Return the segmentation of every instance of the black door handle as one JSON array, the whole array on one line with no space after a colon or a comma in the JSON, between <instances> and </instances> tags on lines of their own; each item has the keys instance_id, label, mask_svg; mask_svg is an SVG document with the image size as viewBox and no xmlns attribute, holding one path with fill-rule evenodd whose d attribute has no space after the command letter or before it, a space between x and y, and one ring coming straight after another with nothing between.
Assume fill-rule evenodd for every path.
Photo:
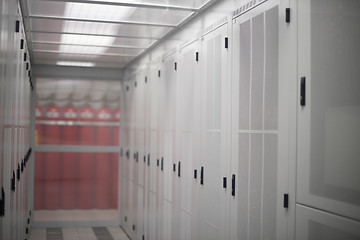
<instances>
[{"instance_id":1,"label":"black door handle","mask_svg":"<svg viewBox=\"0 0 360 240\"><path fill-rule=\"evenodd\" d=\"M16 186L15 182L16 178L15 175L15 171L13 171L13 175L11 181L11 190L15 192Z\"/></svg>"},{"instance_id":2,"label":"black door handle","mask_svg":"<svg viewBox=\"0 0 360 240\"><path fill-rule=\"evenodd\" d=\"M17 173L17 180L20 181L20 176L21 178L20 174L21 168L20 170L20 165L18 162Z\"/></svg>"},{"instance_id":3,"label":"black door handle","mask_svg":"<svg viewBox=\"0 0 360 240\"><path fill-rule=\"evenodd\" d=\"M5 192L3 186L1 192L0 207L0 217L3 217L5 214Z\"/></svg>"},{"instance_id":4,"label":"black door handle","mask_svg":"<svg viewBox=\"0 0 360 240\"><path fill-rule=\"evenodd\" d=\"M182 176L181 175L181 163L179 160L178 165L178 177Z\"/></svg>"},{"instance_id":5,"label":"black door handle","mask_svg":"<svg viewBox=\"0 0 360 240\"><path fill-rule=\"evenodd\" d=\"M227 178L225 177L223 177L223 188L226 189L227 187Z\"/></svg>"},{"instance_id":6,"label":"black door handle","mask_svg":"<svg viewBox=\"0 0 360 240\"><path fill-rule=\"evenodd\" d=\"M300 88L300 104L301 106L305 106L306 102L306 77L301 77Z\"/></svg>"},{"instance_id":7,"label":"black door handle","mask_svg":"<svg viewBox=\"0 0 360 240\"><path fill-rule=\"evenodd\" d=\"M236 179L235 174L232 174L232 196L235 196L235 183Z\"/></svg>"},{"instance_id":8,"label":"black door handle","mask_svg":"<svg viewBox=\"0 0 360 240\"><path fill-rule=\"evenodd\" d=\"M204 183L204 167L201 167L200 178L200 184L203 185Z\"/></svg>"}]
</instances>

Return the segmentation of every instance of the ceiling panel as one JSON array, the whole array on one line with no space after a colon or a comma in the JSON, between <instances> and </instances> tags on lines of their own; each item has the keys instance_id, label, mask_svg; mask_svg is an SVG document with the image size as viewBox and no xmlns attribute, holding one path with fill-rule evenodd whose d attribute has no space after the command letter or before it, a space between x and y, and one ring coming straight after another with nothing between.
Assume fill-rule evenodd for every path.
<instances>
[{"instance_id":1,"label":"ceiling panel","mask_svg":"<svg viewBox=\"0 0 360 240\"><path fill-rule=\"evenodd\" d=\"M174 30L188 18L202 11L207 3L213 3L218 0L23 0L21 3L23 10L30 54L35 63L50 64L55 64L66 61L83 65L109 67L122 67L146 51L170 32Z\"/></svg>"},{"instance_id":2,"label":"ceiling panel","mask_svg":"<svg viewBox=\"0 0 360 240\"><path fill-rule=\"evenodd\" d=\"M137 37L160 38L173 28L167 27L161 27L149 26L137 25L115 24L100 23L80 22L64 21L60 20L46 19L31 19L30 22L32 31L59 32L84 33L106 35L126 36Z\"/></svg>"},{"instance_id":3,"label":"ceiling panel","mask_svg":"<svg viewBox=\"0 0 360 240\"><path fill-rule=\"evenodd\" d=\"M126 21L157 24L163 24L176 25L182 22L183 20L191 15L194 11L176 10L162 9L129 7L119 6L113 6L97 4L92 4L57 2L35 0L30 3L32 3L29 7L29 12L31 16L45 16L58 17L82 19L105 21Z\"/></svg>"}]
</instances>

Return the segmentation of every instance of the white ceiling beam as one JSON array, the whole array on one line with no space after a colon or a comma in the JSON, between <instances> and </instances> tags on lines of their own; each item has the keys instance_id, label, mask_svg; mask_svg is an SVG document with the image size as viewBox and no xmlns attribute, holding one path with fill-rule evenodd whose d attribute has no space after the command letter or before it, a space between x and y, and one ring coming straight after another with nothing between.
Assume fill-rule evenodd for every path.
<instances>
[{"instance_id":1,"label":"white ceiling beam","mask_svg":"<svg viewBox=\"0 0 360 240\"><path fill-rule=\"evenodd\" d=\"M61 34L74 35L91 36L111 37L120 38L138 39L156 40L158 40L161 38L151 37L131 36L121 35L98 34L86 33L68 32L59 32L43 31L39 31L33 30L35 31L30 31L28 32L35 33L53 34Z\"/></svg>"},{"instance_id":2,"label":"white ceiling beam","mask_svg":"<svg viewBox=\"0 0 360 240\"><path fill-rule=\"evenodd\" d=\"M101 45L83 44L75 44L67 43L57 42L39 41L33 41L33 43L38 44L56 45L76 46L93 47L103 47L110 48L127 49L136 49L143 50L147 48L145 47L132 46L118 45Z\"/></svg>"},{"instance_id":3,"label":"white ceiling beam","mask_svg":"<svg viewBox=\"0 0 360 240\"><path fill-rule=\"evenodd\" d=\"M100 1L96 0L92 1L86 0L45 0L43 1L56 2L64 2L68 3L69 2L76 3L93 4L97 4L115 6L133 7L140 8L145 8L164 9L175 10L190 11L195 12L199 10L198 8L188 7L170 5L162 4L139 3L121 2L116 2Z\"/></svg>"},{"instance_id":4,"label":"white ceiling beam","mask_svg":"<svg viewBox=\"0 0 360 240\"><path fill-rule=\"evenodd\" d=\"M53 53L58 54L73 55L77 55L94 56L100 56L117 57L135 57L138 55L136 54L109 54L103 53L99 54L87 53L83 53L65 52L60 51L42 50L33 50L34 53Z\"/></svg>"},{"instance_id":5,"label":"white ceiling beam","mask_svg":"<svg viewBox=\"0 0 360 240\"><path fill-rule=\"evenodd\" d=\"M49 16L35 15L31 15L27 18L33 19L52 20L66 21L83 22L97 23L114 24L119 24L136 25L140 25L158 27L168 27L173 28L177 26L177 25L172 24L156 23L143 22L129 21L113 21L101 20L87 19L77 18L59 17Z\"/></svg>"}]
</instances>

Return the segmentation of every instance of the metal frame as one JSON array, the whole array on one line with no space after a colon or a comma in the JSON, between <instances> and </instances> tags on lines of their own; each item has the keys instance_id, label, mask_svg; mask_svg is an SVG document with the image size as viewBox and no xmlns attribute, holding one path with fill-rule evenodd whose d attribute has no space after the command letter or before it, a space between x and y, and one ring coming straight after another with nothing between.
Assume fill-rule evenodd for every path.
<instances>
[{"instance_id":1,"label":"metal frame","mask_svg":"<svg viewBox=\"0 0 360 240\"><path fill-rule=\"evenodd\" d=\"M135 61L143 56L149 51L159 44L161 40L166 39L172 35L178 30L180 29L193 18L203 12L215 3L220 1L216 0L210 0L197 8L180 6L173 6L165 4L138 3L124 2L110 2L98 0L42 0L49 2L60 2L67 3L67 2L87 4L98 4L112 6L119 6L139 8L160 9L169 10L188 11L189 15L178 24L153 23L134 21L113 21L89 19L73 18L48 16L36 15L30 15L29 10L29 0L22 0L20 3L23 15L23 20L26 31L26 38L29 45L29 49L30 59L37 61L34 58L34 52L40 52L33 49L32 33L66 34L70 34L84 36L98 36L134 39L143 39L156 40L144 47L113 46L103 46L101 47L118 48L122 48L143 49L145 50L136 55L130 56L135 58L128 61L121 67L123 68L130 65ZM138 37L134 36L112 35L94 34L67 32L36 31L33 31L31 27L31 19L56 20L63 21L86 22L93 23L116 24L147 26L169 28L167 32L161 36L157 37ZM96 56L99 54L82 54L85 55L91 55ZM110 55L113 56L128 56L126 55ZM91 45L78 45L81 46L93 46ZM48 42L44 44L56 44ZM49 51L41 51L45 53ZM42 41L37 41L36 44Z\"/></svg>"},{"instance_id":2,"label":"metal frame","mask_svg":"<svg viewBox=\"0 0 360 240\"><path fill-rule=\"evenodd\" d=\"M86 19L78 18L58 17L51 16L33 15L29 15L31 16L27 16L24 18L35 19L52 20L67 21L82 22L97 23L114 24L118 24L137 25L151 26L158 27L168 27L173 28L177 26L177 25L172 24L154 23L143 22L131 21L114 21L102 20Z\"/></svg>"},{"instance_id":3,"label":"metal frame","mask_svg":"<svg viewBox=\"0 0 360 240\"><path fill-rule=\"evenodd\" d=\"M69 2L76 3L93 4L97 4L115 6L135 7L138 8L148 8L161 9L176 10L191 11L195 12L199 10L199 8L177 6L175 6L163 4L159 4L141 3L120 2L109 2L99 1L93 0L95 1L83 0L46 0L44 1L55 2Z\"/></svg>"},{"instance_id":4,"label":"metal frame","mask_svg":"<svg viewBox=\"0 0 360 240\"><path fill-rule=\"evenodd\" d=\"M59 54L74 55L78 55L95 56L102 56L119 57L135 57L138 55L124 54L101 54L83 53L65 52L57 51L39 50L33 50L34 53L52 53ZM83 46L81 45L80 45L78 46Z\"/></svg>"},{"instance_id":5,"label":"metal frame","mask_svg":"<svg viewBox=\"0 0 360 240\"><path fill-rule=\"evenodd\" d=\"M29 30L28 32L32 33L36 33L53 34L63 34L74 35L91 36L96 36L109 37L122 38L137 39L141 39L158 40L162 38L149 37L133 36L115 35L97 34L89 33L85 33L67 32L57 32L45 31Z\"/></svg>"},{"instance_id":6,"label":"metal frame","mask_svg":"<svg viewBox=\"0 0 360 240\"><path fill-rule=\"evenodd\" d=\"M56 42L38 41L34 41L31 43L39 44L56 45L76 46L93 47L101 47L112 48L129 49L138 49L142 50L147 48L144 47L131 46L119 45L100 45L82 44L76 44L66 43Z\"/></svg>"}]
</instances>

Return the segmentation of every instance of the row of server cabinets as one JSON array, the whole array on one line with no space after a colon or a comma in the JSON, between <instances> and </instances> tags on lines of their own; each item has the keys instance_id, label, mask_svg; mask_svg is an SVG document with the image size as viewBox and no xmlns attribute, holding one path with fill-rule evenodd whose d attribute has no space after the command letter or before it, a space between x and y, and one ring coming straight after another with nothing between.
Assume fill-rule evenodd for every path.
<instances>
[{"instance_id":1,"label":"row of server cabinets","mask_svg":"<svg viewBox=\"0 0 360 240\"><path fill-rule=\"evenodd\" d=\"M25 239L29 231L29 226L31 217L31 213L28 199L30 186L30 161L31 157L30 138L30 102L32 87L29 55L25 38L25 32L19 7L16 1L0 1L0 49L1 53L0 64L0 189L0 239Z\"/></svg>"},{"instance_id":2,"label":"row of server cabinets","mask_svg":"<svg viewBox=\"0 0 360 240\"><path fill-rule=\"evenodd\" d=\"M203 30L199 36L168 52L162 57L135 71L123 83L121 106L123 117L120 126L121 143L120 202L121 224L132 239L337 239L360 239L360 212L359 145L360 101L357 93L360 88L358 64L360 35L357 21L360 10L359 2L354 0L331 1L323 0L279 1L275 0L261 1L252 0L247 2L233 13Z\"/></svg>"}]
</instances>

